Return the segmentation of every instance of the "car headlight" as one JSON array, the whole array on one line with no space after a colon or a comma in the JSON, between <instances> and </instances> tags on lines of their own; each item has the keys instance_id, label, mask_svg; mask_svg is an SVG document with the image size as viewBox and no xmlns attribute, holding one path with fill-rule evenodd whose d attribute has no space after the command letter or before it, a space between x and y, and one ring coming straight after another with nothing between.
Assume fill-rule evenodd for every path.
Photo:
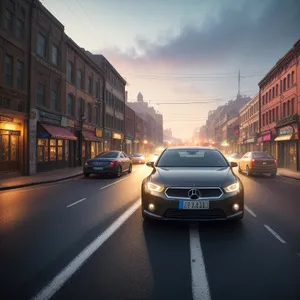
<instances>
[{"instance_id":1,"label":"car headlight","mask_svg":"<svg viewBox=\"0 0 300 300\"><path fill-rule=\"evenodd\" d=\"M147 184L147 188L151 191L159 192L163 191L163 187L153 183L149 182Z\"/></svg>"},{"instance_id":2,"label":"car headlight","mask_svg":"<svg viewBox=\"0 0 300 300\"><path fill-rule=\"evenodd\" d=\"M238 182L233 184L232 184L224 188L224 189L227 193L234 192L238 191L239 189L239 184Z\"/></svg>"}]
</instances>

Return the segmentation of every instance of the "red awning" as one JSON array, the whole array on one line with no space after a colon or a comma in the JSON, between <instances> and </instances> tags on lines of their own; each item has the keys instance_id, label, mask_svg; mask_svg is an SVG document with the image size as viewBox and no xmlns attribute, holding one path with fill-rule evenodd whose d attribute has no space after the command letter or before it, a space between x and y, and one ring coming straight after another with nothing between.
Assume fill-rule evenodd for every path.
<instances>
[{"instance_id":1,"label":"red awning","mask_svg":"<svg viewBox=\"0 0 300 300\"><path fill-rule=\"evenodd\" d=\"M60 127L55 126L46 124L41 124L42 127L54 138L60 139L77 140L77 138L68 130L66 128Z\"/></svg>"},{"instance_id":2,"label":"red awning","mask_svg":"<svg viewBox=\"0 0 300 300\"><path fill-rule=\"evenodd\" d=\"M85 140L88 141L102 142L102 139L94 135L96 134L93 132L88 131L84 130L82 133Z\"/></svg>"}]
</instances>

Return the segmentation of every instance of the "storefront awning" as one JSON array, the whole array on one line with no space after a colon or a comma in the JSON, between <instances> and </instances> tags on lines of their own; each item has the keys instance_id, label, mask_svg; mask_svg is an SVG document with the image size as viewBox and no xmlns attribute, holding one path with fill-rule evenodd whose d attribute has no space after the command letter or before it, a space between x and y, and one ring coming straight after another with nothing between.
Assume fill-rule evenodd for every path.
<instances>
[{"instance_id":1,"label":"storefront awning","mask_svg":"<svg viewBox=\"0 0 300 300\"><path fill-rule=\"evenodd\" d=\"M285 134L287 135L282 135L275 138L275 141L284 141L291 140L293 135L291 134Z\"/></svg>"},{"instance_id":2,"label":"storefront awning","mask_svg":"<svg viewBox=\"0 0 300 300\"><path fill-rule=\"evenodd\" d=\"M86 131L84 130L82 133L85 140L88 141L102 142L102 139L98 137L95 136L94 132Z\"/></svg>"},{"instance_id":3,"label":"storefront awning","mask_svg":"<svg viewBox=\"0 0 300 300\"><path fill-rule=\"evenodd\" d=\"M41 124L42 127L48 132L51 137L59 139L77 140L77 139L69 130L65 128L52 125L46 124Z\"/></svg>"}]
</instances>

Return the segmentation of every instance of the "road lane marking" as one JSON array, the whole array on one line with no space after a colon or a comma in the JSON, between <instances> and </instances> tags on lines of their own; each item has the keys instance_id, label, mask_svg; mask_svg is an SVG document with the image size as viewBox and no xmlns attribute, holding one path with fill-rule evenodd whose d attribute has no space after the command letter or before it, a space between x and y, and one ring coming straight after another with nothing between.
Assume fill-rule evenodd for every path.
<instances>
[{"instance_id":1,"label":"road lane marking","mask_svg":"<svg viewBox=\"0 0 300 300\"><path fill-rule=\"evenodd\" d=\"M197 225L191 224L189 229L190 237L190 251L192 283L192 292L194 300L211 300L209 287L206 272L203 255L200 242L199 230Z\"/></svg>"},{"instance_id":2,"label":"road lane marking","mask_svg":"<svg viewBox=\"0 0 300 300\"><path fill-rule=\"evenodd\" d=\"M91 256L95 251L99 249L106 240L110 238L135 211L139 208L141 204L141 200L139 199L119 217L103 232L81 252L61 271L58 275L53 278L51 282L38 293L32 300L47 300L51 298L72 276L76 271L80 269L83 265Z\"/></svg>"},{"instance_id":3,"label":"road lane marking","mask_svg":"<svg viewBox=\"0 0 300 300\"><path fill-rule=\"evenodd\" d=\"M286 242L272 229L267 225L264 225L265 228L274 236L282 243L285 244Z\"/></svg>"},{"instance_id":4,"label":"road lane marking","mask_svg":"<svg viewBox=\"0 0 300 300\"><path fill-rule=\"evenodd\" d=\"M87 199L85 198L83 198L79 200L75 202L74 202L67 206L67 208L71 207Z\"/></svg>"},{"instance_id":5,"label":"road lane marking","mask_svg":"<svg viewBox=\"0 0 300 300\"><path fill-rule=\"evenodd\" d=\"M245 208L248 213L254 217L258 217L257 216L250 208L245 205Z\"/></svg>"},{"instance_id":6,"label":"road lane marking","mask_svg":"<svg viewBox=\"0 0 300 300\"><path fill-rule=\"evenodd\" d=\"M123 179L121 179L119 180L109 184L100 188L99 190L102 190L107 188L118 183L123 181L131 177L127 177Z\"/></svg>"}]
</instances>

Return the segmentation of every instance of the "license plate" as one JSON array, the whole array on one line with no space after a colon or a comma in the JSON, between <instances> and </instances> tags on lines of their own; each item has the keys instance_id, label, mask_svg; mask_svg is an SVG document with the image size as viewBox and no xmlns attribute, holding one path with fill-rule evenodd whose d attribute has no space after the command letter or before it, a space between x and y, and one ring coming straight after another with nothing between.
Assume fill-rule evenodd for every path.
<instances>
[{"instance_id":1,"label":"license plate","mask_svg":"<svg viewBox=\"0 0 300 300\"><path fill-rule=\"evenodd\" d=\"M92 169L97 170L103 170L103 167L95 167Z\"/></svg>"},{"instance_id":2,"label":"license plate","mask_svg":"<svg viewBox=\"0 0 300 300\"><path fill-rule=\"evenodd\" d=\"M266 165L268 163L264 162L263 161L263 165Z\"/></svg>"},{"instance_id":3,"label":"license plate","mask_svg":"<svg viewBox=\"0 0 300 300\"><path fill-rule=\"evenodd\" d=\"M179 204L179 209L201 209L206 210L204 209L209 209L209 201L180 201Z\"/></svg>"}]
</instances>

